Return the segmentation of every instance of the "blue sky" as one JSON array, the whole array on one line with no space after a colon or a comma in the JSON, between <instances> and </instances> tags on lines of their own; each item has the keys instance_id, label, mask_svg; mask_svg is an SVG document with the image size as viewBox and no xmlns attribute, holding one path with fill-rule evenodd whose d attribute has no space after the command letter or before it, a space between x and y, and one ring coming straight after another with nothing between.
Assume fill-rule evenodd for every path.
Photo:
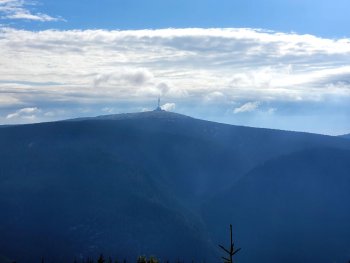
<instances>
[{"instance_id":1,"label":"blue sky","mask_svg":"<svg viewBox=\"0 0 350 263\"><path fill-rule=\"evenodd\" d=\"M261 28L285 32L295 32L303 34L312 34L325 37L345 37L349 35L348 28L350 21L348 13L350 9L350 2L346 0L254 0L220 0L109 0L90 0L86 1L76 0L43 0L34 2L27 1L26 7L34 13L41 13L48 14L53 17L63 17L67 22L34 23L23 20L2 19L6 23L14 23L17 27L32 29L56 28L61 29L122 29L167 28L171 27L178 28L194 27L207 28L217 27L222 28L240 27Z\"/></svg>"},{"instance_id":2,"label":"blue sky","mask_svg":"<svg viewBox=\"0 0 350 263\"><path fill-rule=\"evenodd\" d=\"M175 1L95 0L86 1L50 0L35 1L23 0L0 0L0 124L47 121L75 117L154 109L156 97L160 94L164 108L196 117L234 124L312 132L335 135L350 132L350 38L348 30L350 2L345 0L325 1L290 0L286 1L215 1L179 0Z\"/></svg>"}]
</instances>

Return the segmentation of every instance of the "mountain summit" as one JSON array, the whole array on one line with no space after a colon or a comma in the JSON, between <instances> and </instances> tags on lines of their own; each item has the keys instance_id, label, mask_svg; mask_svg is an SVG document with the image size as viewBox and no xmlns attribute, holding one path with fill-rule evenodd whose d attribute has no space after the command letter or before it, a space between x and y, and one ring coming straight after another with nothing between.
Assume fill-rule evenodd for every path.
<instances>
[{"instance_id":1,"label":"mountain summit","mask_svg":"<svg viewBox=\"0 0 350 263\"><path fill-rule=\"evenodd\" d=\"M167 119L169 120L174 119L187 118L191 118L191 117L184 115L160 109L155 109L157 110L141 112L133 113L124 113L120 114L104 115L94 117L95 119L110 120L134 119Z\"/></svg>"},{"instance_id":2,"label":"mountain summit","mask_svg":"<svg viewBox=\"0 0 350 263\"><path fill-rule=\"evenodd\" d=\"M71 119L66 121L75 121L96 120L126 120L131 119L135 120L146 119L162 119L166 120L185 119L192 119L192 117L191 117L177 113L172 112L163 110L159 109L161 110L155 109L157 110L141 112L129 113L112 114L108 115L102 115L94 117L87 117Z\"/></svg>"}]
</instances>

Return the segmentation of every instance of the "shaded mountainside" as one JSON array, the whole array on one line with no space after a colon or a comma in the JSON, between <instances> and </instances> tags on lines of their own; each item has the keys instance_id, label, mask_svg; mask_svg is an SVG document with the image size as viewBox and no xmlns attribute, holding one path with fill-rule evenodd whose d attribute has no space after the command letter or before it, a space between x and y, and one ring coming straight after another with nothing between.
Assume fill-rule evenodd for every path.
<instances>
[{"instance_id":1,"label":"shaded mountainside","mask_svg":"<svg viewBox=\"0 0 350 263\"><path fill-rule=\"evenodd\" d=\"M102 153L68 149L56 154L50 154L42 164L43 153L27 153L35 158L28 162L16 162L16 166L27 167L19 177L13 173L2 179L0 188L1 196L0 206L7 216L0 218L0 230L2 234L1 247L11 255L25 262L29 260L37 261L39 255L58 260L72 259L76 256L83 255L96 255L102 252L109 255L131 258L149 251L163 258L167 257L174 260L178 255L170 248L177 247L187 258L194 258L203 251L210 250L197 219L164 192L157 185L148 175L120 162L112 156Z\"/></svg>"},{"instance_id":2,"label":"shaded mountainside","mask_svg":"<svg viewBox=\"0 0 350 263\"><path fill-rule=\"evenodd\" d=\"M229 220L238 228L240 217L231 213L244 209L244 204L255 209L254 205L264 200L265 192L259 200L248 199L250 191L240 185L248 178L259 178L251 181L249 186L266 191L266 203L275 199L267 194L274 189L266 188L258 175L267 173L262 167L269 164L274 167L298 167L301 175L311 167L316 167L310 172L313 179L323 175L324 169L317 169L328 163L336 178L347 171L341 160L349 157L350 142L341 138L310 134L234 126L199 120L178 114L162 111L104 116L49 123L0 127L0 207L3 215L0 219L0 231L3 237L0 241L0 255L28 262L34 262L43 255L57 260L102 253L133 259L140 254L157 255L163 259L208 260L219 261L216 245L227 235L218 229L225 230ZM239 238L246 251L242 257L257 262L260 255L272 255L254 247L261 247L255 236L249 244L252 229L261 227L252 219L240 228ZM282 190L289 185L283 179L292 175L282 173L278 181ZM291 195L282 191L279 198L289 202L283 209L288 209ZM340 161L324 158L316 154L333 154L335 151ZM350 185L347 180L334 184L333 190ZM274 237L266 246L272 251L278 239ZM271 207L277 217L281 207ZM317 155L314 159L307 155L308 150ZM320 190L316 187L310 187L310 193ZM319 211L309 210L315 218ZM343 205L350 202L346 194ZM229 209L223 205L224 200L229 203ZM344 207L334 206L335 212ZM261 230L261 235L272 235ZM340 220L338 228L345 227ZM296 213L289 216L298 218ZM299 177L300 183L305 177ZM321 255L327 251L318 251ZM320 238L316 232L315 239Z\"/></svg>"},{"instance_id":3,"label":"shaded mountainside","mask_svg":"<svg viewBox=\"0 0 350 263\"><path fill-rule=\"evenodd\" d=\"M239 259L243 262L283 262L287 263L298 262L347 262L350 255L350 190L350 151L327 148L322 148L303 151L276 158L256 167L239 181L229 190L217 196L203 207L203 213L207 223L212 226L212 235L218 238L224 234L220 226L231 223L236 227L235 236L239 243L248 252L239 254Z\"/></svg>"}]
</instances>

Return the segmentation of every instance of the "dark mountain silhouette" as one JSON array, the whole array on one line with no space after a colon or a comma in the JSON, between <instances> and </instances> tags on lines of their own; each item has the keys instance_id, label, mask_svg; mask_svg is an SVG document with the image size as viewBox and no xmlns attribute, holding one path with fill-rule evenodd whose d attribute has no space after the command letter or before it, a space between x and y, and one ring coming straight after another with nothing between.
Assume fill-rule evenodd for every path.
<instances>
[{"instance_id":1,"label":"dark mountain silhouette","mask_svg":"<svg viewBox=\"0 0 350 263\"><path fill-rule=\"evenodd\" d=\"M304 184L310 186L310 178L323 178L323 165L329 164L329 170L334 170L334 178L342 177L348 171L344 163L349 156L350 142L341 138L311 134L234 126L199 120L182 115L163 111L102 116L47 123L0 127L0 208L2 212L0 219L0 255L30 263L35 262L42 256L57 260L71 259L82 256L97 256L101 253L133 260L140 255L155 255L164 260L170 259L219 261L216 244L226 237L227 222L231 220L239 233L237 242L242 242L241 257L257 261L264 256L270 259L290 252L290 247L272 253L283 238L279 236L273 236L274 229L267 224L266 233L259 228L266 220L255 222L255 218L247 219L245 225L239 226L240 219L233 211L244 211L244 207L254 207L254 202L248 198L249 194L242 185L247 178L256 178L251 185L263 191L268 191L262 181L259 188L259 174L267 173L263 168L265 164L293 171L296 166L301 175L311 167L311 176ZM276 180L280 188L280 199L288 200L285 210L289 207L291 197L296 198L287 191L285 195L283 189L288 189L291 174L282 174ZM264 244L257 244L257 239L251 233L254 229L273 238ZM280 207L269 204L274 197L266 193L265 203L273 211L277 221ZM350 185L345 179L335 183L331 190L336 191ZM337 199L343 206L334 206L334 212L341 214L337 209L343 209L349 202L348 195L344 195L343 201ZM310 187L310 199L317 198L318 187ZM285 242L298 242L305 237L292 237ZM318 245L311 246L312 236L309 235L310 251L316 251ZM336 222L339 229L348 228L343 221ZM317 259L329 253L329 251L318 251ZM290 206L292 211L302 205L301 199L294 206ZM339 248L339 259L347 252ZM328 204L325 196L318 205ZM310 214L316 218L318 211L310 210ZM314 234L316 245L321 232ZM263 193L256 205L265 201ZM296 217L295 226L290 220L292 226L298 227L298 217L291 212ZM330 158L335 151L339 159ZM291 226L280 221L281 227ZM266 251L260 250L261 246L266 247ZM305 226L312 223L306 220ZM262 215L267 219L270 214ZM298 177L301 183L304 177ZM321 227L325 221L321 218ZM340 240L339 246L344 245Z\"/></svg>"}]
</instances>

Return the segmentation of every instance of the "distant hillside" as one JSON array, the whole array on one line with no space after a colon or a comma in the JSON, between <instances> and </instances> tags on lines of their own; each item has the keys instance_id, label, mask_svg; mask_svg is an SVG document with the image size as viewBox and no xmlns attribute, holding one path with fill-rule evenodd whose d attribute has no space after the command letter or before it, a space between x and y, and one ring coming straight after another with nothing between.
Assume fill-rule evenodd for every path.
<instances>
[{"instance_id":1,"label":"distant hillside","mask_svg":"<svg viewBox=\"0 0 350 263\"><path fill-rule=\"evenodd\" d=\"M229 190L219 195L203 206L203 213L208 225L211 226L212 235L218 239L225 234L221 226L231 223L235 226L235 237L238 246L242 247L247 251L239 256L242 262L283 262L287 263L298 262L347 262L350 254L350 228L348 224L350 220L350 151L327 148L319 148L294 153L276 158L256 167L239 181Z\"/></svg>"},{"instance_id":2,"label":"distant hillside","mask_svg":"<svg viewBox=\"0 0 350 263\"><path fill-rule=\"evenodd\" d=\"M302 153L322 148L325 155L335 152L342 158L348 158L350 145L341 138L301 133L233 126L200 120L174 113L160 111L95 117L48 123L0 127L0 208L2 212L0 219L0 255L30 263L35 262L42 256L59 261L64 259L103 253L134 260L139 254L156 255L165 260L179 259L202 261L220 260L216 244L226 238L227 223L231 221L239 228L239 221L232 215L232 211L240 210L250 192L239 185L247 178L257 178L264 164L291 170L302 165L299 171L301 175L309 168L304 163L315 167L313 178L318 176L318 167L328 164L335 172L335 177L348 170L338 167L339 163L331 162L321 156L316 155L312 162ZM255 260L266 252L254 248L256 238L251 236L247 219L238 237L245 247L242 258ZM274 238L266 243L271 252L279 240ZM229 193L225 200L230 207L229 214L220 196L224 193ZM334 189L350 186L347 181L339 181L339 185L335 184ZM284 187L282 178L291 176L281 171L280 185ZM252 221L252 230L260 226ZM291 201L286 194L287 205L287 209ZM251 182L258 189L260 183ZM265 199L263 194L256 204ZM273 199L266 195L267 203ZM319 255L324 255L325 251L319 251ZM251 237L254 243L247 243ZM247 207L255 205L247 203ZM255 259L248 256L255 255ZM271 232L261 233L267 235Z\"/></svg>"},{"instance_id":3,"label":"distant hillside","mask_svg":"<svg viewBox=\"0 0 350 263\"><path fill-rule=\"evenodd\" d=\"M339 136L347 139L350 139L350 134L346 134L341 136Z\"/></svg>"}]
</instances>

